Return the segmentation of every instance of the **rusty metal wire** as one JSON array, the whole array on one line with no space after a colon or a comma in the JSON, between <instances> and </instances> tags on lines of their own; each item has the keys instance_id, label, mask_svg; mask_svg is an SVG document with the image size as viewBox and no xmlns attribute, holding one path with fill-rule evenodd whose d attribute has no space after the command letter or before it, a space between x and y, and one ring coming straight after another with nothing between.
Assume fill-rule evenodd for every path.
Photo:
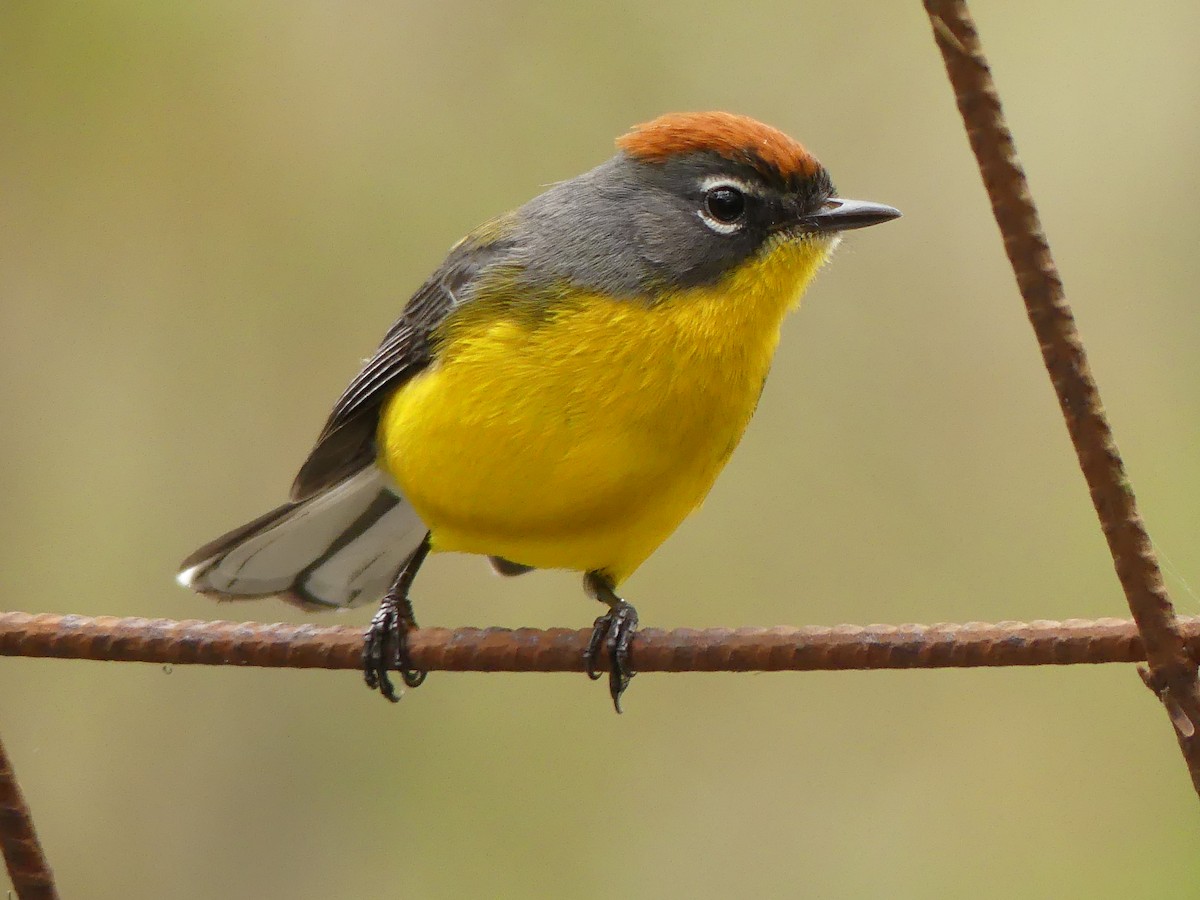
<instances>
[{"instance_id":1,"label":"rusty metal wire","mask_svg":"<svg viewBox=\"0 0 1200 900\"><path fill-rule=\"evenodd\" d=\"M1177 620L1106 416L1027 182L966 0L923 0L925 6L1016 278L1123 588L1148 654L1149 670L1142 677L1167 708L1196 790L1200 795L1200 686L1197 681L1197 664Z\"/></svg>"},{"instance_id":2,"label":"rusty metal wire","mask_svg":"<svg viewBox=\"0 0 1200 900\"><path fill-rule=\"evenodd\" d=\"M29 808L20 789L12 765L0 740L0 849L18 900L57 900L58 896L52 873L37 837Z\"/></svg>"},{"instance_id":3,"label":"rusty metal wire","mask_svg":"<svg viewBox=\"0 0 1200 900\"><path fill-rule=\"evenodd\" d=\"M917 625L845 625L833 627L645 630L637 633L633 651L633 665L641 672L849 670L1056 665L1142 661L1146 656L1135 624L1128 619L1085 620ZM0 614L0 656L46 657L157 663L336 669L358 669L361 665L363 631L357 628L213 621L67 616L10 612ZM580 672L590 630L536 629L421 628L410 635L412 663L421 669L486 672ZM1200 616L1179 621L1190 644L1200 649Z\"/></svg>"}]
</instances>

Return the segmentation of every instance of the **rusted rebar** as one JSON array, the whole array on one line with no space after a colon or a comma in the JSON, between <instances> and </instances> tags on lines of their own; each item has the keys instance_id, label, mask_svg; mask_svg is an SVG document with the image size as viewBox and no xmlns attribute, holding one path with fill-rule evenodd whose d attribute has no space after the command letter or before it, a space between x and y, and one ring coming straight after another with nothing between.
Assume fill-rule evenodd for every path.
<instances>
[{"instance_id":1,"label":"rusted rebar","mask_svg":"<svg viewBox=\"0 0 1200 900\"><path fill-rule=\"evenodd\" d=\"M643 672L898 669L1054 665L1143 661L1145 655L1135 624L1128 619L1085 620L917 625L845 625L833 627L645 630L638 632L632 657L636 669ZM0 614L0 656L48 657L157 663L336 669L356 669L361 666L363 633L360 628L214 621L68 616L11 612ZM412 665L425 670L492 672L579 672L590 631L565 629L422 628L409 635ZM1200 648L1200 617L1180 620L1190 643Z\"/></svg>"},{"instance_id":2,"label":"rusted rebar","mask_svg":"<svg viewBox=\"0 0 1200 900\"><path fill-rule=\"evenodd\" d=\"M36 834L30 810L17 781L13 768L2 741L0 741L0 849L18 900L57 900L58 896L52 873Z\"/></svg>"},{"instance_id":3,"label":"rusted rebar","mask_svg":"<svg viewBox=\"0 0 1200 900\"><path fill-rule=\"evenodd\" d=\"M1021 292L1129 606L1146 648L1149 670L1142 677L1166 705L1198 795L1200 791L1200 686L1197 682L1197 663L1178 624L1150 541L1118 451L1024 173L1002 111L1000 99L965 0L923 0L951 85Z\"/></svg>"}]
</instances>

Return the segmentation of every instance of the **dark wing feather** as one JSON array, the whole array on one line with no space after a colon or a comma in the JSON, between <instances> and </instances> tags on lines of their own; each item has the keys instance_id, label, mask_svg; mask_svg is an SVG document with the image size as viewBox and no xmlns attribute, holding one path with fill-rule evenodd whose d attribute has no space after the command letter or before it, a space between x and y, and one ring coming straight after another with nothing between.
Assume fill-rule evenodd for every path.
<instances>
[{"instance_id":1,"label":"dark wing feather","mask_svg":"<svg viewBox=\"0 0 1200 900\"><path fill-rule=\"evenodd\" d=\"M454 248L442 265L411 298L399 320L390 329L379 347L339 398L316 443L293 483L290 496L296 502L341 481L375 460L375 434L382 405L396 388L427 367L435 355L435 331L452 311L466 298L471 283L481 270L512 246L508 240L494 240L484 243L470 237ZM492 224L491 237L497 226Z\"/></svg>"}]
</instances>

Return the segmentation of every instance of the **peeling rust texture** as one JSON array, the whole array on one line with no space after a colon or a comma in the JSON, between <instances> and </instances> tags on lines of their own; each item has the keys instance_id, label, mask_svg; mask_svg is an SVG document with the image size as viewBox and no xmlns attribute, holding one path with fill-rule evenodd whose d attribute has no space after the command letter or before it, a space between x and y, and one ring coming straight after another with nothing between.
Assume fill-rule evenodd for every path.
<instances>
[{"instance_id":1,"label":"peeling rust texture","mask_svg":"<svg viewBox=\"0 0 1200 900\"><path fill-rule=\"evenodd\" d=\"M965 0L925 0L924 4L977 162L1023 299L1121 583L1147 652L1150 673L1147 682L1168 708L1196 789L1200 794L1200 739L1193 739L1200 722L1200 688L1197 683L1197 664L1178 625L1154 552L1128 480L1087 361L1086 355L1010 132L980 39Z\"/></svg>"},{"instance_id":2,"label":"peeling rust texture","mask_svg":"<svg viewBox=\"0 0 1200 900\"><path fill-rule=\"evenodd\" d=\"M633 663L641 672L846 670L1059 665L1142 661L1146 657L1134 622L1120 619L1050 621L916 625L843 625L834 627L642 630L634 638ZM339 669L361 668L363 631L355 628L214 621L67 616L12 612L0 614L0 655L180 664ZM421 628L409 635L413 666L426 670L493 672L582 672L583 654L591 630L538 629ZM1200 619L1181 619L1189 642L1200 645Z\"/></svg>"}]
</instances>

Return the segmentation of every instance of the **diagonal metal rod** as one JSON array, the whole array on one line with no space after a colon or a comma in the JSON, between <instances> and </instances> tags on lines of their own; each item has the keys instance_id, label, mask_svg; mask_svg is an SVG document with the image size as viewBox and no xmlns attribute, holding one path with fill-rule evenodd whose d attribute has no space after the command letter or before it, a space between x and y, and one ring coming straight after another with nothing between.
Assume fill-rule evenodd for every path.
<instances>
[{"instance_id":1,"label":"diagonal metal rod","mask_svg":"<svg viewBox=\"0 0 1200 900\"><path fill-rule=\"evenodd\" d=\"M35 832L31 813L16 779L15 773L2 742L0 742L0 849L18 900L57 900L58 896L52 873Z\"/></svg>"},{"instance_id":2,"label":"diagonal metal rod","mask_svg":"<svg viewBox=\"0 0 1200 900\"><path fill-rule=\"evenodd\" d=\"M1194 786L1200 795L1200 686L1197 682L1197 665L1166 591L1156 558L1118 451L1022 167L966 0L923 0L948 76L1023 298L1126 597L1146 649L1149 669L1142 677L1167 707Z\"/></svg>"},{"instance_id":3,"label":"diagonal metal rod","mask_svg":"<svg viewBox=\"0 0 1200 900\"><path fill-rule=\"evenodd\" d=\"M633 666L641 672L855 670L1020 666L1136 662L1146 658L1137 628L1130 619L1085 620L917 625L844 625L835 627L639 630L633 649ZM179 664L338 669L360 669L362 662L363 631L357 628L213 621L67 616L12 612L0 614L0 655ZM494 672L581 672L590 629L536 629L420 628L410 634L412 663L422 670ZM1200 617L1179 620L1190 645L1200 649Z\"/></svg>"}]
</instances>

